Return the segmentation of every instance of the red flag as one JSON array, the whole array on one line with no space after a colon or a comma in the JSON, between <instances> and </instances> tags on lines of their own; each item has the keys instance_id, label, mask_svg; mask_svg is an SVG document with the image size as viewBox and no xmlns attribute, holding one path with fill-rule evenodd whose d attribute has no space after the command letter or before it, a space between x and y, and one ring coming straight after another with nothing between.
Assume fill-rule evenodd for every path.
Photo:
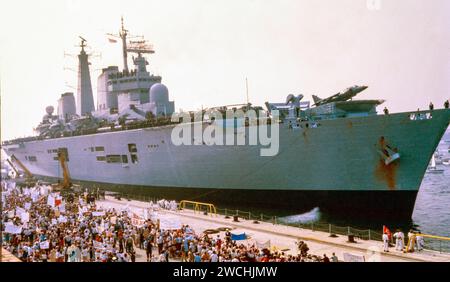
<instances>
[{"instance_id":1,"label":"red flag","mask_svg":"<svg viewBox=\"0 0 450 282\"><path fill-rule=\"evenodd\" d=\"M60 205L62 202L62 197L58 196L55 198L55 205L56 207Z\"/></svg>"},{"instance_id":2,"label":"red flag","mask_svg":"<svg viewBox=\"0 0 450 282\"><path fill-rule=\"evenodd\" d=\"M389 229L384 225L383 226L383 235L385 232L388 236L389 240L391 240L391 237L392 235Z\"/></svg>"}]
</instances>

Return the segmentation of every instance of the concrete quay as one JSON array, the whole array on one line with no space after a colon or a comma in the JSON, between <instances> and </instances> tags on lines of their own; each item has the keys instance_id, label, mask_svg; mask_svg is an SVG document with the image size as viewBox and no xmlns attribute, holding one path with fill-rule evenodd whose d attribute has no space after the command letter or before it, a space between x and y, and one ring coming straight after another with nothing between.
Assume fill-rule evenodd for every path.
<instances>
[{"instance_id":1,"label":"concrete quay","mask_svg":"<svg viewBox=\"0 0 450 282\"><path fill-rule=\"evenodd\" d=\"M253 223L253 220L246 220L239 217L239 222L234 222L232 218L225 218L225 216L212 214L206 215L186 209L179 211L172 211L160 209L157 213L159 218L178 218L182 224L187 224L198 233L200 233L208 229L213 229L229 227L233 233L239 234L245 233L251 238L242 242L245 244L252 244L255 242L263 243L270 240L272 246L289 254L297 254L297 249L296 242L301 239L308 244L311 254L322 256L324 254L331 256L334 252L340 260L343 260L345 253L357 256L364 256L364 261L387 262L450 262L450 253L442 253L430 250L424 250L420 252L410 253L404 253L391 248L389 253L382 252L382 242L370 240L357 240L355 244L347 242L347 236L330 237L328 233L324 232L308 230L290 226L282 225L277 225L265 222ZM99 205L105 207L112 207L118 209L128 206L133 211L138 212L145 208L150 208L150 203L132 200L118 200L108 195L104 201L97 201ZM223 235L223 231L219 234Z\"/></svg>"},{"instance_id":2,"label":"concrete quay","mask_svg":"<svg viewBox=\"0 0 450 282\"><path fill-rule=\"evenodd\" d=\"M13 255L8 251L3 248L0 248L1 254L0 259L1 257L0 262L21 262L17 257Z\"/></svg>"}]
</instances>

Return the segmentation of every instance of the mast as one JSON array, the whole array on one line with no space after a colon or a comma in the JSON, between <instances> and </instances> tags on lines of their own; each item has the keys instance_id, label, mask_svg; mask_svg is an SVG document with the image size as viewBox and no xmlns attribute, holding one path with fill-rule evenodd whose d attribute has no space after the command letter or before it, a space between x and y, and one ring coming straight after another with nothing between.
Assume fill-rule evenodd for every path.
<instances>
[{"instance_id":1,"label":"mast","mask_svg":"<svg viewBox=\"0 0 450 282\"><path fill-rule=\"evenodd\" d=\"M129 72L127 56L128 52L136 53L139 55L135 60L133 57L134 64L137 65L140 72L145 72L146 70L145 65L149 63L142 57L142 54L154 54L153 46L147 43L147 41L143 39L143 36L134 36L129 34L127 29L125 29L123 17L121 17L121 29L119 30L119 34L115 34L107 33L107 35L117 38L120 38L122 41L122 47L123 63L124 67L123 72L128 73ZM140 38L140 40L127 42L127 39L132 39L134 38Z\"/></svg>"},{"instance_id":2,"label":"mast","mask_svg":"<svg viewBox=\"0 0 450 282\"><path fill-rule=\"evenodd\" d=\"M123 17L121 17L121 30L119 31L119 35L122 40L122 44L123 58L124 68L124 72L128 73L127 54L127 42L126 42L128 31L124 28L124 24Z\"/></svg>"},{"instance_id":3,"label":"mast","mask_svg":"<svg viewBox=\"0 0 450 282\"><path fill-rule=\"evenodd\" d=\"M247 106L249 106L250 105L249 100L248 85L248 81L247 76L245 80L246 80L246 94Z\"/></svg>"},{"instance_id":4,"label":"mast","mask_svg":"<svg viewBox=\"0 0 450 282\"><path fill-rule=\"evenodd\" d=\"M81 48L80 54L78 56L79 61L78 72L77 102L76 110L78 115L81 116L88 114L95 110L92 89L90 74L89 69L88 55L85 51L84 47L86 47L86 40L80 36L81 42L80 46Z\"/></svg>"}]
</instances>

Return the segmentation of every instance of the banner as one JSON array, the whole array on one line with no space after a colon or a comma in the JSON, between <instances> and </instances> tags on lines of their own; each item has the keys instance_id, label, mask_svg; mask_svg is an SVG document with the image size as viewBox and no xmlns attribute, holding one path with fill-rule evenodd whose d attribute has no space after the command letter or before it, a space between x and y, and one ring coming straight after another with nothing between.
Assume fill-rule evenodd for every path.
<instances>
[{"instance_id":1,"label":"banner","mask_svg":"<svg viewBox=\"0 0 450 282\"><path fill-rule=\"evenodd\" d=\"M365 262L365 260L364 256L359 256L347 253L345 253L343 254L344 258L344 262Z\"/></svg>"},{"instance_id":2,"label":"banner","mask_svg":"<svg viewBox=\"0 0 450 282\"><path fill-rule=\"evenodd\" d=\"M105 215L105 211L94 211L96 212L92 212L92 216L96 217L97 216L104 216Z\"/></svg>"},{"instance_id":3,"label":"banner","mask_svg":"<svg viewBox=\"0 0 450 282\"><path fill-rule=\"evenodd\" d=\"M268 240L268 241L264 243L260 243L257 241L255 241L256 243L257 248L260 249L270 249L271 243L270 245L270 240Z\"/></svg>"},{"instance_id":4,"label":"banner","mask_svg":"<svg viewBox=\"0 0 450 282\"><path fill-rule=\"evenodd\" d=\"M23 209L24 208L16 207L16 216L22 217L21 216L21 214L25 213L27 211Z\"/></svg>"},{"instance_id":5,"label":"banner","mask_svg":"<svg viewBox=\"0 0 450 282\"><path fill-rule=\"evenodd\" d=\"M42 249L49 249L49 241L42 241L44 242L40 242L39 246L41 250Z\"/></svg>"},{"instance_id":6,"label":"banner","mask_svg":"<svg viewBox=\"0 0 450 282\"><path fill-rule=\"evenodd\" d=\"M43 196L47 196L48 194L48 188L47 186L44 186L40 187L40 194Z\"/></svg>"},{"instance_id":7,"label":"banner","mask_svg":"<svg viewBox=\"0 0 450 282\"><path fill-rule=\"evenodd\" d=\"M233 234L232 232L231 236L231 240L233 241L246 240L247 238L246 234L245 233L239 234Z\"/></svg>"},{"instance_id":8,"label":"banner","mask_svg":"<svg viewBox=\"0 0 450 282\"><path fill-rule=\"evenodd\" d=\"M14 218L15 211L13 209L12 211L8 211L8 218Z\"/></svg>"},{"instance_id":9,"label":"banner","mask_svg":"<svg viewBox=\"0 0 450 282\"><path fill-rule=\"evenodd\" d=\"M160 229L165 230L175 230L183 228L180 220L178 217L164 217L160 219L160 224L159 222Z\"/></svg>"},{"instance_id":10,"label":"banner","mask_svg":"<svg viewBox=\"0 0 450 282\"><path fill-rule=\"evenodd\" d=\"M33 202L37 202L38 201L40 196L39 192L32 192L31 197Z\"/></svg>"},{"instance_id":11,"label":"banner","mask_svg":"<svg viewBox=\"0 0 450 282\"><path fill-rule=\"evenodd\" d=\"M18 226L11 224L7 225L5 225L5 231L4 231L5 233L16 234L21 234L22 232L22 227L20 226Z\"/></svg>"},{"instance_id":12,"label":"banner","mask_svg":"<svg viewBox=\"0 0 450 282\"><path fill-rule=\"evenodd\" d=\"M143 211L143 218L146 220L150 219L149 218L148 210L144 208Z\"/></svg>"},{"instance_id":13,"label":"banner","mask_svg":"<svg viewBox=\"0 0 450 282\"><path fill-rule=\"evenodd\" d=\"M145 220L138 215L134 213L132 215L131 221L132 225L139 226L140 226L144 225L145 221Z\"/></svg>"},{"instance_id":14,"label":"banner","mask_svg":"<svg viewBox=\"0 0 450 282\"><path fill-rule=\"evenodd\" d=\"M51 207L55 207L55 198L51 195L49 195L47 199L47 205L50 205Z\"/></svg>"},{"instance_id":15,"label":"banner","mask_svg":"<svg viewBox=\"0 0 450 282\"><path fill-rule=\"evenodd\" d=\"M24 224L25 223L29 222L30 216L28 212L25 212L21 214L21 220Z\"/></svg>"},{"instance_id":16,"label":"banner","mask_svg":"<svg viewBox=\"0 0 450 282\"><path fill-rule=\"evenodd\" d=\"M104 249L103 245L102 243L95 240L93 240L93 247L96 249Z\"/></svg>"},{"instance_id":17,"label":"banner","mask_svg":"<svg viewBox=\"0 0 450 282\"><path fill-rule=\"evenodd\" d=\"M63 223L67 223L67 218L64 216L60 215L58 219L58 222Z\"/></svg>"}]
</instances>

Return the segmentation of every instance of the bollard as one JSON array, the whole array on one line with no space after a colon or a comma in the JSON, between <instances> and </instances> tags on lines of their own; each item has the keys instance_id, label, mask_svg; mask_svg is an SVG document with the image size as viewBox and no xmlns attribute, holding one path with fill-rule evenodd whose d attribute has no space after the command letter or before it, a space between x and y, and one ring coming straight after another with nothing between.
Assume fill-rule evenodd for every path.
<instances>
[{"instance_id":1,"label":"bollard","mask_svg":"<svg viewBox=\"0 0 450 282\"><path fill-rule=\"evenodd\" d=\"M368 233L368 238L370 242L371 239L371 231L369 228Z\"/></svg>"},{"instance_id":2,"label":"bollard","mask_svg":"<svg viewBox=\"0 0 450 282\"><path fill-rule=\"evenodd\" d=\"M251 220L251 212L249 212L249 220Z\"/></svg>"},{"instance_id":3,"label":"bollard","mask_svg":"<svg viewBox=\"0 0 450 282\"><path fill-rule=\"evenodd\" d=\"M238 216L239 214L239 212L240 211L236 210L236 214L234 215Z\"/></svg>"},{"instance_id":4,"label":"bollard","mask_svg":"<svg viewBox=\"0 0 450 282\"><path fill-rule=\"evenodd\" d=\"M263 221L263 214L261 214L261 221Z\"/></svg>"},{"instance_id":5,"label":"bollard","mask_svg":"<svg viewBox=\"0 0 450 282\"><path fill-rule=\"evenodd\" d=\"M225 207L225 216L229 216L227 214L227 209Z\"/></svg>"},{"instance_id":6,"label":"bollard","mask_svg":"<svg viewBox=\"0 0 450 282\"><path fill-rule=\"evenodd\" d=\"M329 225L329 230L330 236L332 233L332 228L330 223Z\"/></svg>"},{"instance_id":7,"label":"bollard","mask_svg":"<svg viewBox=\"0 0 450 282\"><path fill-rule=\"evenodd\" d=\"M346 235L350 235L350 227L348 225L348 234Z\"/></svg>"},{"instance_id":8,"label":"bollard","mask_svg":"<svg viewBox=\"0 0 450 282\"><path fill-rule=\"evenodd\" d=\"M311 230L314 231L314 223L312 221L311 226Z\"/></svg>"}]
</instances>

